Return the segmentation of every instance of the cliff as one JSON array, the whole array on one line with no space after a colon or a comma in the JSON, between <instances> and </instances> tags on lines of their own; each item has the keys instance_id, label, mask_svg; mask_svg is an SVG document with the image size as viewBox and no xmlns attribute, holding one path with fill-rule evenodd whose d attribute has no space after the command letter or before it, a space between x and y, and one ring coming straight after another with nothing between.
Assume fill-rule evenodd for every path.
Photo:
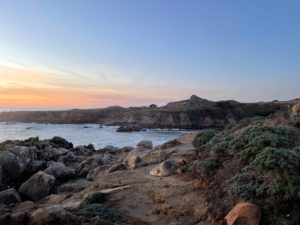
<instances>
[{"instance_id":1,"label":"cliff","mask_svg":"<svg viewBox=\"0 0 300 225\"><path fill-rule=\"evenodd\" d=\"M223 127L227 124L236 122L243 118L257 116L266 116L279 110L287 111L294 101L284 102L275 101L266 103L240 103L232 100L215 102L203 99L193 95L190 99L171 103L161 107L156 107L154 104L149 107L131 107L127 108L117 107L110 107L102 109L76 109L64 111L32 111L4 112L0 113L0 122L26 122L49 123L95 123L109 125L130 126L137 125L143 128L174 128L195 129L213 127Z\"/></svg>"}]
</instances>

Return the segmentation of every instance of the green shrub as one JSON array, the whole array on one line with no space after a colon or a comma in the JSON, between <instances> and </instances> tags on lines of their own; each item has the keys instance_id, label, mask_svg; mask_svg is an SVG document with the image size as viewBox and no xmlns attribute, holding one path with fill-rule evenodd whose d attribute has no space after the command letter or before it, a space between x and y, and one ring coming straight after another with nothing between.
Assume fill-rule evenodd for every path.
<instances>
[{"instance_id":1,"label":"green shrub","mask_svg":"<svg viewBox=\"0 0 300 225\"><path fill-rule=\"evenodd\" d=\"M298 115L297 117L293 117L290 121L292 126L293 126L299 129L300 127L300 118Z\"/></svg>"},{"instance_id":2,"label":"green shrub","mask_svg":"<svg viewBox=\"0 0 300 225\"><path fill-rule=\"evenodd\" d=\"M277 126L279 127L274 128L274 133L280 136L280 137L284 137L289 143L289 146L287 147L294 147L297 141L298 137L299 134L297 130L291 127L281 126Z\"/></svg>"},{"instance_id":3,"label":"green shrub","mask_svg":"<svg viewBox=\"0 0 300 225\"><path fill-rule=\"evenodd\" d=\"M195 148L199 149L205 145L216 135L216 131L208 129L207 130L203 130L199 132L196 136L193 141L193 143L192 143Z\"/></svg>"},{"instance_id":4,"label":"green shrub","mask_svg":"<svg viewBox=\"0 0 300 225\"><path fill-rule=\"evenodd\" d=\"M239 129L246 126L261 123L259 122L263 121L264 117L258 116L257 117L245 118L240 120L237 125L235 125L234 129Z\"/></svg>"},{"instance_id":5,"label":"green shrub","mask_svg":"<svg viewBox=\"0 0 300 225\"><path fill-rule=\"evenodd\" d=\"M256 192L260 185L255 177L249 173L243 172L245 173L238 174L233 177L228 181L229 187L228 191L230 192L228 193L234 196L237 196L238 198L242 198L246 200L250 200L255 199L257 194Z\"/></svg>"},{"instance_id":6,"label":"green shrub","mask_svg":"<svg viewBox=\"0 0 300 225\"><path fill-rule=\"evenodd\" d=\"M247 145L247 147L253 147L262 148L260 149L267 147L288 147L289 145L289 141L285 138L281 136L269 132L265 132L253 138Z\"/></svg>"},{"instance_id":7,"label":"green shrub","mask_svg":"<svg viewBox=\"0 0 300 225\"><path fill-rule=\"evenodd\" d=\"M97 216L99 216L101 221L101 224L112 224L115 222L119 222L124 220L119 216L113 213L109 210L108 210L106 206L102 204L105 200L105 195L101 193L95 193L87 196L79 206L78 209L79 214L83 216L88 219L91 219Z\"/></svg>"},{"instance_id":8,"label":"green shrub","mask_svg":"<svg viewBox=\"0 0 300 225\"><path fill-rule=\"evenodd\" d=\"M267 201L269 199L275 199L277 205L289 201L300 201L300 176L299 172L300 168L300 154L294 151L286 149L266 148L256 156L256 159L248 166L244 168L242 173L235 176L229 181L229 193L233 195L248 199L255 199Z\"/></svg>"},{"instance_id":9,"label":"green shrub","mask_svg":"<svg viewBox=\"0 0 300 225\"><path fill-rule=\"evenodd\" d=\"M216 158L208 158L198 162L195 164L194 165L192 169L195 172L204 175L211 175L216 173L217 171L221 166L221 162Z\"/></svg>"},{"instance_id":10,"label":"green shrub","mask_svg":"<svg viewBox=\"0 0 300 225\"><path fill-rule=\"evenodd\" d=\"M238 135L232 140L230 141L229 146L232 149L241 151L243 149L250 147L264 148L267 147L285 147L290 148L294 147L297 141L298 137L298 131L293 128L289 127L279 126L275 128L268 127L264 126L253 126L246 130L242 133Z\"/></svg>"},{"instance_id":11,"label":"green shrub","mask_svg":"<svg viewBox=\"0 0 300 225\"><path fill-rule=\"evenodd\" d=\"M261 150L260 148L256 147L248 147L244 149L239 152L238 155L239 156L241 160L246 161L247 161L255 157Z\"/></svg>"},{"instance_id":12,"label":"green shrub","mask_svg":"<svg viewBox=\"0 0 300 225\"><path fill-rule=\"evenodd\" d=\"M215 152L216 153L225 153L228 147L228 142L224 141L219 143L218 143L214 145L211 149L211 151Z\"/></svg>"}]
</instances>

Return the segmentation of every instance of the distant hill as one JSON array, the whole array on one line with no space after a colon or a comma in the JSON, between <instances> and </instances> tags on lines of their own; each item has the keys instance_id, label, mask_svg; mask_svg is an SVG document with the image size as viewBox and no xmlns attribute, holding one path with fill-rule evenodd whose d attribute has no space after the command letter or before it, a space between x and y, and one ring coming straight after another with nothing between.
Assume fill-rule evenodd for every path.
<instances>
[{"instance_id":1,"label":"distant hill","mask_svg":"<svg viewBox=\"0 0 300 225\"><path fill-rule=\"evenodd\" d=\"M216 104L215 102L204 99L201 98L195 95L192 95L189 99L180 101L174 102L169 103L165 106L162 108L177 108L181 109L186 108L206 108L215 106Z\"/></svg>"}]
</instances>

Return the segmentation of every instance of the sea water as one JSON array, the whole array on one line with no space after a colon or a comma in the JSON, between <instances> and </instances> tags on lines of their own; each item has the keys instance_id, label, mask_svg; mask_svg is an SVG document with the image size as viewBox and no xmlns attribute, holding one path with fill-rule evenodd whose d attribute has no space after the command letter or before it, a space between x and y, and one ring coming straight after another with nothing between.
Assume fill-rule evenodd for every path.
<instances>
[{"instance_id":1,"label":"sea water","mask_svg":"<svg viewBox=\"0 0 300 225\"><path fill-rule=\"evenodd\" d=\"M183 134L188 133L188 131L173 129L154 129L138 132L130 132L126 133L122 132L116 132L118 126L101 126L97 124L49 124L27 123L0 123L0 142L8 140L23 140L32 137L38 137L41 139L49 139L55 136L59 136L74 144L74 146L82 145L93 144L96 149L102 148L108 145L112 145L116 147L135 146L140 140L151 140L155 146L176 138Z\"/></svg>"}]
</instances>

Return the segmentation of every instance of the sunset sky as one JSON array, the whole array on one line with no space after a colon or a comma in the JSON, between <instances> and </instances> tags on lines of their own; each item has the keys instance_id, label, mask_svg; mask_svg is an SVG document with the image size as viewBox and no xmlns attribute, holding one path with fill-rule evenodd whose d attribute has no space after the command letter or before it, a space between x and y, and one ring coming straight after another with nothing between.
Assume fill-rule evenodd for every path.
<instances>
[{"instance_id":1,"label":"sunset sky","mask_svg":"<svg viewBox=\"0 0 300 225\"><path fill-rule=\"evenodd\" d=\"M245 102L294 99L300 96L300 0L257 0L247 1L227 0L223 1L195 0L56 0L47 1L37 0L0 0L0 110L92 108L97 108L111 105L134 106L146 105L153 103L160 105L170 101L188 98L192 94L212 100L234 99Z\"/></svg>"}]
</instances>

